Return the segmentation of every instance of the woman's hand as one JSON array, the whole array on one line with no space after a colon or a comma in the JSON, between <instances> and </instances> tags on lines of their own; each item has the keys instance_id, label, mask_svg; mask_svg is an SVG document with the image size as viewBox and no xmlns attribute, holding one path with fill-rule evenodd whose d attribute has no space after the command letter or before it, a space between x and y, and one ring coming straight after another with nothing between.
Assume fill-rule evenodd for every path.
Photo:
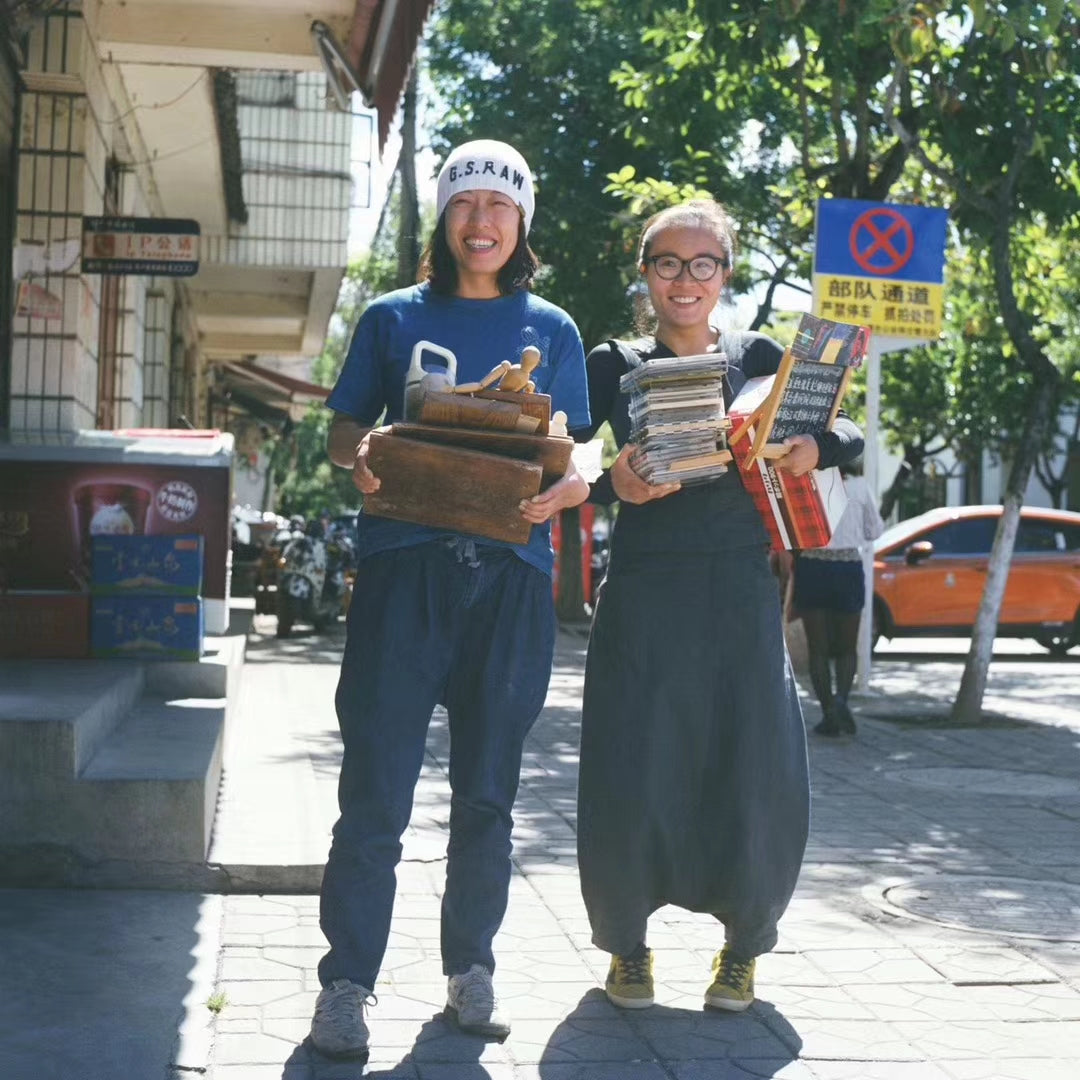
<instances>
[{"instance_id":1,"label":"woman's hand","mask_svg":"<svg viewBox=\"0 0 1080 1080\"><path fill-rule=\"evenodd\" d=\"M370 434L370 430L362 439L357 447L353 467L352 478L355 487L364 494L370 494L378 491L381 485L380 479L373 474L367 464Z\"/></svg>"},{"instance_id":2,"label":"woman's hand","mask_svg":"<svg viewBox=\"0 0 1080 1080\"><path fill-rule=\"evenodd\" d=\"M783 444L791 449L782 457L775 459L775 467L791 472L793 476L801 476L817 467L819 460L819 450L817 442L811 435L801 434L786 438Z\"/></svg>"},{"instance_id":3,"label":"woman's hand","mask_svg":"<svg viewBox=\"0 0 1080 1080\"><path fill-rule=\"evenodd\" d=\"M545 491L519 504L519 508L524 518L533 524L541 524L563 509L574 507L585 501L589 493L590 485L579 472L572 454L569 459L563 476Z\"/></svg>"},{"instance_id":4,"label":"woman's hand","mask_svg":"<svg viewBox=\"0 0 1080 1080\"><path fill-rule=\"evenodd\" d=\"M519 508L523 517L533 524L540 524L548 520L561 510L576 506L585 501L589 493L589 484L575 471L557 481L545 491L520 503Z\"/></svg>"},{"instance_id":5,"label":"woman's hand","mask_svg":"<svg viewBox=\"0 0 1080 1080\"><path fill-rule=\"evenodd\" d=\"M629 443L623 446L610 470L612 486L620 501L637 505L667 496L681 489L681 484L677 482L653 485L641 478L632 468L629 459L634 447Z\"/></svg>"}]
</instances>

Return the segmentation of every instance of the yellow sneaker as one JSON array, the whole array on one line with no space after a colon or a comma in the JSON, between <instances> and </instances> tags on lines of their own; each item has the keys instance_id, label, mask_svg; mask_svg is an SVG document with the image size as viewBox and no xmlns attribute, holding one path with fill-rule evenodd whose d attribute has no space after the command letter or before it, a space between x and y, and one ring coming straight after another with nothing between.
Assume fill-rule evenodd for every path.
<instances>
[{"instance_id":1,"label":"yellow sneaker","mask_svg":"<svg viewBox=\"0 0 1080 1080\"><path fill-rule=\"evenodd\" d=\"M622 956L613 955L605 984L605 989L608 999L618 1007L628 1009L642 1009L654 1005L653 956L651 950L646 949L643 956L633 959Z\"/></svg>"},{"instance_id":2,"label":"yellow sneaker","mask_svg":"<svg viewBox=\"0 0 1080 1080\"><path fill-rule=\"evenodd\" d=\"M737 956L726 946L714 958L712 969L714 978L705 995L706 1006L722 1010L740 1012L748 1008L754 999L754 982L755 958L745 959Z\"/></svg>"}]
</instances>

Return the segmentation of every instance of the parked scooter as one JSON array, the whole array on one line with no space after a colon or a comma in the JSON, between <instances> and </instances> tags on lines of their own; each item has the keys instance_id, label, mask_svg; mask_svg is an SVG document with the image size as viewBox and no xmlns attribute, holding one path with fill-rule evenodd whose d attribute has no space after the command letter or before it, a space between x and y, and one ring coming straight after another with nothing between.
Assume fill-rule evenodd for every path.
<instances>
[{"instance_id":1,"label":"parked scooter","mask_svg":"<svg viewBox=\"0 0 1080 1080\"><path fill-rule=\"evenodd\" d=\"M335 621L345 608L348 573L355 559L352 542L342 530L331 530L327 536L320 521L315 521L306 527L294 519L292 532L281 551L277 589L277 637L287 638L296 622L311 624L318 633Z\"/></svg>"}]
</instances>

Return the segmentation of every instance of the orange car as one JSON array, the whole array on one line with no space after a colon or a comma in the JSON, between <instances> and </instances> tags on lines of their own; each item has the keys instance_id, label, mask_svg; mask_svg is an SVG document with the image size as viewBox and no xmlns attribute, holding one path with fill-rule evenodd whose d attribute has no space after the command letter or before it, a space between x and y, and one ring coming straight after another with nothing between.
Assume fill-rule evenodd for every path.
<instances>
[{"instance_id":1,"label":"orange car","mask_svg":"<svg viewBox=\"0 0 1080 1080\"><path fill-rule=\"evenodd\" d=\"M991 505L937 508L891 527L874 544L874 639L913 636L970 636L985 586L991 548L1003 507ZM1031 637L1055 655L1063 655L1080 641L1080 513L1023 506L1015 548L997 630L999 636Z\"/></svg>"}]
</instances>

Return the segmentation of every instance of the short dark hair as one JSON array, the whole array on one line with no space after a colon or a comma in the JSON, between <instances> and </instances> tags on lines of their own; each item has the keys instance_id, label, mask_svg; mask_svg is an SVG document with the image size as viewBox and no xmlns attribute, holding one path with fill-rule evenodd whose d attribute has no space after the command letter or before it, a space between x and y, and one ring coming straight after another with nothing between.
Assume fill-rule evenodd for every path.
<instances>
[{"instance_id":1,"label":"short dark hair","mask_svg":"<svg viewBox=\"0 0 1080 1080\"><path fill-rule=\"evenodd\" d=\"M434 292L444 295L454 295L458 282L457 266L446 240L445 211L439 218L431 237L421 256L418 271L418 282L428 282ZM529 288L542 263L528 245L523 218L519 223L518 240L514 251L497 274L497 284L500 295L506 296Z\"/></svg>"},{"instance_id":2,"label":"short dark hair","mask_svg":"<svg viewBox=\"0 0 1080 1080\"><path fill-rule=\"evenodd\" d=\"M666 228L697 228L712 232L715 238L725 250L730 268L736 254L736 236L732 219L725 207L717 201L710 199L697 199L670 206L652 215L643 225L639 239L638 250L639 264L643 264L650 254L654 234Z\"/></svg>"}]
</instances>

